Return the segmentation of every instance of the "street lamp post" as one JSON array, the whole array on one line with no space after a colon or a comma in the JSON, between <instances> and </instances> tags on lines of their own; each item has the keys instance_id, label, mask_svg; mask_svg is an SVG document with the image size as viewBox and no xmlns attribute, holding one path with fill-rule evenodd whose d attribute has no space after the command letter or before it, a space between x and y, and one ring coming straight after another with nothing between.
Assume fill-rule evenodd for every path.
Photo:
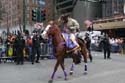
<instances>
[{"instance_id":1,"label":"street lamp post","mask_svg":"<svg viewBox=\"0 0 125 83\"><path fill-rule=\"evenodd\" d=\"M0 21L0 29L1 27L1 19Z\"/></svg>"},{"instance_id":2,"label":"street lamp post","mask_svg":"<svg viewBox=\"0 0 125 83\"><path fill-rule=\"evenodd\" d=\"M25 0L23 0L23 33L25 31L26 27L26 5Z\"/></svg>"},{"instance_id":3,"label":"street lamp post","mask_svg":"<svg viewBox=\"0 0 125 83\"><path fill-rule=\"evenodd\" d=\"M43 12L41 10L43 9L45 5L45 1L41 0L39 0L37 1L38 5L38 15L37 13L38 17L37 16L38 20L37 18L38 22L43 22L45 20L43 19L42 21L42 16L41 12ZM43 16L43 18L44 18L44 17Z\"/></svg>"},{"instance_id":4,"label":"street lamp post","mask_svg":"<svg viewBox=\"0 0 125 83\"><path fill-rule=\"evenodd\" d=\"M7 38L9 34L9 30L8 19L8 12L6 13L7 15Z\"/></svg>"}]
</instances>

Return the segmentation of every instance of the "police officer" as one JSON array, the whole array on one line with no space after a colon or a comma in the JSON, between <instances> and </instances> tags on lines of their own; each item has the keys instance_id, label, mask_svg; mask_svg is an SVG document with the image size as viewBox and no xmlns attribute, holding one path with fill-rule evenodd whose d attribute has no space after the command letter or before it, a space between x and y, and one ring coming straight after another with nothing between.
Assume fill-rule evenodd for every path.
<instances>
[{"instance_id":1,"label":"police officer","mask_svg":"<svg viewBox=\"0 0 125 83\"><path fill-rule=\"evenodd\" d=\"M102 46L103 46L104 54L104 59L109 58L107 59L111 59L110 55L110 51L111 47L108 35L104 35L104 37L101 42Z\"/></svg>"},{"instance_id":2,"label":"police officer","mask_svg":"<svg viewBox=\"0 0 125 83\"><path fill-rule=\"evenodd\" d=\"M36 31L33 31L32 45L32 51L31 60L32 64L34 64L35 56L37 53L36 63L40 63L39 60L40 56L41 44L40 46L41 41L40 38L41 40L40 34L39 36L38 31L34 30Z\"/></svg>"},{"instance_id":3,"label":"police officer","mask_svg":"<svg viewBox=\"0 0 125 83\"><path fill-rule=\"evenodd\" d=\"M18 34L15 40L15 45L14 43L16 51L16 54L17 58L16 56L17 65L20 64L24 64L24 60L23 51L25 47L25 40L24 40L21 32L19 31L18 30Z\"/></svg>"},{"instance_id":4,"label":"police officer","mask_svg":"<svg viewBox=\"0 0 125 83\"><path fill-rule=\"evenodd\" d=\"M86 33L85 38L86 44L87 50L88 48L90 62L92 62L92 58L93 60L91 53L90 47L91 43L91 40L88 33Z\"/></svg>"}]
</instances>

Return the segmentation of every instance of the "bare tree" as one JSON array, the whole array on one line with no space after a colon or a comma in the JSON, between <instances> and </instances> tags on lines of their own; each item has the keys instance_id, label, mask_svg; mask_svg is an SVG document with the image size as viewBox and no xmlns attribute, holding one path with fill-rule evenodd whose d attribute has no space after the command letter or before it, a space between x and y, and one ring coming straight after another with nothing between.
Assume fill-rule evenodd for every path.
<instances>
[{"instance_id":1,"label":"bare tree","mask_svg":"<svg viewBox=\"0 0 125 83\"><path fill-rule=\"evenodd\" d=\"M3 9L1 0L0 1L0 20L2 20L2 14L5 13L4 9Z\"/></svg>"}]
</instances>

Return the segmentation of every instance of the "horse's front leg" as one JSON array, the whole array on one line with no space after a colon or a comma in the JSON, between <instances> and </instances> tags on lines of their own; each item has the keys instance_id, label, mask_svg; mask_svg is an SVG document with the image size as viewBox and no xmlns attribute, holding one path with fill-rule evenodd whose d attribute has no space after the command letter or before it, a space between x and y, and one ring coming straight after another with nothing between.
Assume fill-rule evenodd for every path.
<instances>
[{"instance_id":1,"label":"horse's front leg","mask_svg":"<svg viewBox=\"0 0 125 83\"><path fill-rule=\"evenodd\" d=\"M70 68L70 73L68 74L72 75L74 71L74 64L73 62Z\"/></svg>"},{"instance_id":2,"label":"horse's front leg","mask_svg":"<svg viewBox=\"0 0 125 83\"><path fill-rule=\"evenodd\" d=\"M64 72L65 80L67 80L67 73L65 69L64 63L62 63L60 64L63 71Z\"/></svg>"},{"instance_id":3,"label":"horse's front leg","mask_svg":"<svg viewBox=\"0 0 125 83\"><path fill-rule=\"evenodd\" d=\"M55 65L54 70L51 76L51 78L48 83L52 83L56 72L58 68L60 63L59 64L59 60L58 59Z\"/></svg>"}]
</instances>

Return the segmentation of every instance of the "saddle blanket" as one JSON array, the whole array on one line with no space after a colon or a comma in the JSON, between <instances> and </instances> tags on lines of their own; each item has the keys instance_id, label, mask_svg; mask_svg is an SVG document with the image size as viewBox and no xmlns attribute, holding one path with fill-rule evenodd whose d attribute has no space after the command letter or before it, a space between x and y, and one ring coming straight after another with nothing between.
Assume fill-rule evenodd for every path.
<instances>
[{"instance_id":1,"label":"saddle blanket","mask_svg":"<svg viewBox=\"0 0 125 83\"><path fill-rule=\"evenodd\" d=\"M64 38L66 43L66 47L69 49L72 49L76 47L76 46L70 38L70 35L66 33L62 33L63 38Z\"/></svg>"}]
</instances>

